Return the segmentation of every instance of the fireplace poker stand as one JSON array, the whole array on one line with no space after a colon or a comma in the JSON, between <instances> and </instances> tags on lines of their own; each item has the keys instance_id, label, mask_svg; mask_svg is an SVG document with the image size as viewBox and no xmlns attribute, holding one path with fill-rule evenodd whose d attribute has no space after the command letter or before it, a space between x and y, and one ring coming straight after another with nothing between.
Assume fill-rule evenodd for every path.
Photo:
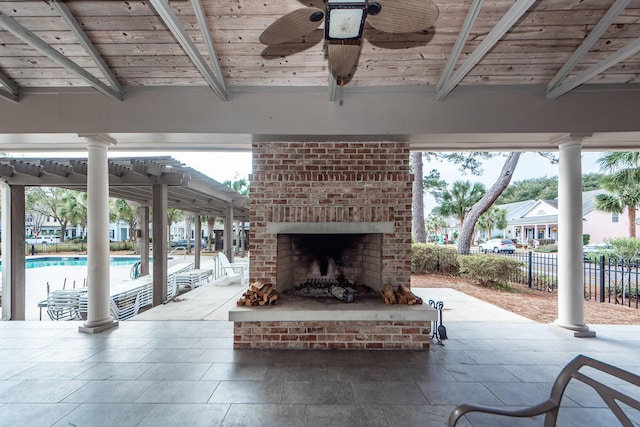
<instances>
[{"instance_id":1,"label":"fireplace poker stand","mask_svg":"<svg viewBox=\"0 0 640 427\"><path fill-rule=\"evenodd\" d=\"M447 339L446 333L443 325L442 324L442 312L444 304L440 301L429 300L428 302L430 307L438 310L439 325L437 320L431 322L432 326L432 334L430 338L432 341L435 339L438 345L444 346L444 343L442 341ZM441 337L440 331L444 332Z\"/></svg>"}]
</instances>

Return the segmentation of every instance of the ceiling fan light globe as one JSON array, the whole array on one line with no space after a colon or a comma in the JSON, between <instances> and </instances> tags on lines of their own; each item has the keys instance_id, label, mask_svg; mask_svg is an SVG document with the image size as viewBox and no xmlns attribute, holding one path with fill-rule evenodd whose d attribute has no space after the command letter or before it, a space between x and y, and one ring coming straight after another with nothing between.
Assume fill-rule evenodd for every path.
<instances>
[{"instance_id":1,"label":"ceiling fan light globe","mask_svg":"<svg viewBox=\"0 0 640 427\"><path fill-rule=\"evenodd\" d=\"M367 1L341 0L328 0L325 5L325 38L330 41L333 40L359 40L362 36L362 32L364 28L364 24L367 14Z\"/></svg>"},{"instance_id":2,"label":"ceiling fan light globe","mask_svg":"<svg viewBox=\"0 0 640 427\"><path fill-rule=\"evenodd\" d=\"M353 39L359 37L361 23L363 19L363 11L359 9L335 9L330 12L329 33L329 38L334 39Z\"/></svg>"}]
</instances>

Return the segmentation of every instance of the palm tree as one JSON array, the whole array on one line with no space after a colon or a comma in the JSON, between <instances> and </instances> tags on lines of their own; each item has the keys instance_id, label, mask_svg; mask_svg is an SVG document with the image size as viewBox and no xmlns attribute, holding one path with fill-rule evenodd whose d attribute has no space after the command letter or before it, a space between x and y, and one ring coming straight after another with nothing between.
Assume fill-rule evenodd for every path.
<instances>
[{"instance_id":1,"label":"palm tree","mask_svg":"<svg viewBox=\"0 0 640 427\"><path fill-rule=\"evenodd\" d=\"M439 231L443 230L447 226L445 218L439 215L435 215L431 214L427 218L425 222L425 226L430 235L438 236Z\"/></svg>"},{"instance_id":2,"label":"palm tree","mask_svg":"<svg viewBox=\"0 0 640 427\"><path fill-rule=\"evenodd\" d=\"M445 217L449 216L453 216L459 220L460 226L462 226L466 214L471 207L481 199L485 192L485 188L482 184L478 183L471 184L471 181L457 181L453 183L451 190L446 189L435 198L441 204L434 209L434 212Z\"/></svg>"},{"instance_id":3,"label":"palm tree","mask_svg":"<svg viewBox=\"0 0 640 427\"><path fill-rule=\"evenodd\" d=\"M129 239L134 237L137 224L137 209L132 207L126 200L117 198L118 199L112 199L112 212L114 216L113 220L121 220L127 222L129 229Z\"/></svg>"},{"instance_id":4,"label":"palm tree","mask_svg":"<svg viewBox=\"0 0 640 427\"><path fill-rule=\"evenodd\" d=\"M214 231L214 226L216 221L216 217L213 215L208 215L210 216L206 216L206 220L208 228L208 251L212 251L212 247Z\"/></svg>"},{"instance_id":5,"label":"palm tree","mask_svg":"<svg viewBox=\"0 0 640 427\"><path fill-rule=\"evenodd\" d=\"M168 208L167 211L167 216L168 238L171 239L171 227L173 223L182 219L183 217L183 213L181 210L174 208Z\"/></svg>"},{"instance_id":6,"label":"palm tree","mask_svg":"<svg viewBox=\"0 0 640 427\"><path fill-rule=\"evenodd\" d=\"M627 208L629 227L629 237L636 237L636 210L640 202L640 152L609 152L598 159L601 170L612 173L602 179L602 187L610 193L597 195L595 201L597 210L605 212L621 214Z\"/></svg>"},{"instance_id":7,"label":"palm tree","mask_svg":"<svg viewBox=\"0 0 640 427\"><path fill-rule=\"evenodd\" d=\"M491 240L491 232L494 228L503 229L507 226L506 214L506 210L502 209L492 206L479 217L477 224L480 229L487 231L487 238Z\"/></svg>"},{"instance_id":8,"label":"palm tree","mask_svg":"<svg viewBox=\"0 0 640 427\"><path fill-rule=\"evenodd\" d=\"M185 233L187 252L191 254L191 242L190 244L191 239L192 229L195 218L194 214L186 212L184 212L183 216L185 224ZM198 239L194 239L194 243L198 245Z\"/></svg>"},{"instance_id":9,"label":"palm tree","mask_svg":"<svg viewBox=\"0 0 640 427\"><path fill-rule=\"evenodd\" d=\"M87 220L87 193L79 193L74 191L70 191L62 197L59 209L61 217L67 218L69 224L75 226L80 225L81 227L83 238L85 235Z\"/></svg>"},{"instance_id":10,"label":"palm tree","mask_svg":"<svg viewBox=\"0 0 640 427\"><path fill-rule=\"evenodd\" d=\"M224 181L223 184L231 188L243 196L249 196L249 185L246 179L240 179L238 175L236 175L234 181L228 180Z\"/></svg>"}]
</instances>

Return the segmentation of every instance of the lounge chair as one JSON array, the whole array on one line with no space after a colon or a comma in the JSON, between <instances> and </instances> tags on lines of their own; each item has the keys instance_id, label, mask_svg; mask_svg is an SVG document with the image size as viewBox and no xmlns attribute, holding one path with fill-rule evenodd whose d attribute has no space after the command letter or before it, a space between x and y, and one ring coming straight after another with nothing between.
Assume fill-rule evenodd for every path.
<instances>
[{"instance_id":1,"label":"lounge chair","mask_svg":"<svg viewBox=\"0 0 640 427\"><path fill-rule=\"evenodd\" d=\"M239 278L242 288L246 287L246 284L249 278L249 264L245 262L239 263L230 263L228 259L224 253L220 252L218 255L219 260L223 271L227 277L232 279Z\"/></svg>"},{"instance_id":2,"label":"lounge chair","mask_svg":"<svg viewBox=\"0 0 640 427\"><path fill-rule=\"evenodd\" d=\"M472 404L463 404L454 409L449 418L449 427L454 427L462 416L471 412L478 412L502 416L515 417L532 417L544 414L544 427L555 426L561 408L560 404L565 390L572 379L582 382L594 389L606 404L623 426L630 426L634 425L620 405L619 402L640 412L640 402L631 396L636 396L640 385L640 376L583 355L578 355L562 369L553 385L549 399L541 403L527 408L510 410L506 409ZM597 375L603 373L617 379L614 386L606 385L595 379L601 379L602 375L591 376L587 374L594 371ZM584 367L593 368L584 372L579 371Z\"/></svg>"},{"instance_id":3,"label":"lounge chair","mask_svg":"<svg viewBox=\"0 0 640 427\"><path fill-rule=\"evenodd\" d=\"M47 313L52 320L75 319L81 319L80 308L80 300L81 296L86 295L87 289L72 289L70 290L55 290L50 293L47 300Z\"/></svg>"}]
</instances>

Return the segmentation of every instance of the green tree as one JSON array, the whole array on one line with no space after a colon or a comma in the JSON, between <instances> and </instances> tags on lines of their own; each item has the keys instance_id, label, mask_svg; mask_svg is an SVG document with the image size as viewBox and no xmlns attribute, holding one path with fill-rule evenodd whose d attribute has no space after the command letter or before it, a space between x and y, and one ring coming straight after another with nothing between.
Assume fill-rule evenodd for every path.
<instances>
[{"instance_id":1,"label":"green tree","mask_svg":"<svg viewBox=\"0 0 640 427\"><path fill-rule=\"evenodd\" d=\"M249 195L249 184L247 180L243 178L239 178L239 175L235 175L234 180L227 180L222 183L231 188L243 196L248 197Z\"/></svg>"},{"instance_id":2,"label":"green tree","mask_svg":"<svg viewBox=\"0 0 640 427\"><path fill-rule=\"evenodd\" d=\"M173 223L179 221L183 219L184 215L183 211L175 208L168 208L167 211L167 221L168 233L167 235L170 240L171 238L171 227Z\"/></svg>"},{"instance_id":3,"label":"green tree","mask_svg":"<svg viewBox=\"0 0 640 427\"><path fill-rule=\"evenodd\" d=\"M509 184L519 160L521 152L511 152L504 163L498 178L484 195L473 206L469 211L466 217L466 221L461 224L460 236L458 240L458 252L464 254L469 253L471 244L474 227L478 219L486 210L490 208L499 196Z\"/></svg>"},{"instance_id":4,"label":"green tree","mask_svg":"<svg viewBox=\"0 0 640 427\"><path fill-rule=\"evenodd\" d=\"M601 180L602 187L610 193L597 195L595 200L596 204L596 209L605 212L616 213L621 214L626 208L629 222L629 237L636 237L636 210L640 202L640 152L608 152L598 159L598 163L603 171L611 173Z\"/></svg>"},{"instance_id":5,"label":"green tree","mask_svg":"<svg viewBox=\"0 0 640 427\"><path fill-rule=\"evenodd\" d=\"M39 189L38 187L28 187L26 191L25 199L26 223L31 227L33 235L36 237L40 235L45 221L48 214L48 208L45 202L43 193Z\"/></svg>"},{"instance_id":6,"label":"green tree","mask_svg":"<svg viewBox=\"0 0 640 427\"><path fill-rule=\"evenodd\" d=\"M439 215L430 214L425 221L425 226L428 233L437 237L440 233L440 231L444 230L447 226L445 218Z\"/></svg>"},{"instance_id":7,"label":"green tree","mask_svg":"<svg viewBox=\"0 0 640 427\"><path fill-rule=\"evenodd\" d=\"M548 200L557 198L558 188L558 177L540 177L518 181L508 186L496 201L497 204L503 204L529 200Z\"/></svg>"},{"instance_id":8,"label":"green tree","mask_svg":"<svg viewBox=\"0 0 640 427\"><path fill-rule=\"evenodd\" d=\"M82 231L82 235L85 236L87 221L87 193L71 191L62 198L60 207L59 207L61 214L68 219L69 225L80 226Z\"/></svg>"},{"instance_id":9,"label":"green tree","mask_svg":"<svg viewBox=\"0 0 640 427\"><path fill-rule=\"evenodd\" d=\"M446 189L439 194L435 199L441 204L434 209L435 213L445 217L449 216L453 216L458 219L460 224L463 224L466 215L470 208L481 199L485 192L485 188L482 184L478 183L473 184L469 181L455 181L450 190Z\"/></svg>"},{"instance_id":10,"label":"green tree","mask_svg":"<svg viewBox=\"0 0 640 427\"><path fill-rule=\"evenodd\" d=\"M491 231L495 228L502 229L506 228L507 224L506 215L506 209L501 209L493 206L487 210L478 218L477 225L481 230L486 230L488 238L491 239Z\"/></svg>"},{"instance_id":11,"label":"green tree","mask_svg":"<svg viewBox=\"0 0 640 427\"><path fill-rule=\"evenodd\" d=\"M457 152L451 153L429 152L425 152L424 155L428 162L433 160L437 161L446 162L458 166L458 169L464 174L469 173L477 176L481 175L483 171L482 166L482 161L487 160L500 154L496 153L484 152Z\"/></svg>"},{"instance_id":12,"label":"green tree","mask_svg":"<svg viewBox=\"0 0 640 427\"><path fill-rule=\"evenodd\" d=\"M113 214L113 221L121 220L126 222L129 227L129 238L134 239L135 235L135 231L137 227L137 209L131 206L126 200L117 198L115 199L111 199L111 206Z\"/></svg>"},{"instance_id":13,"label":"green tree","mask_svg":"<svg viewBox=\"0 0 640 427\"><path fill-rule=\"evenodd\" d=\"M558 194L558 176L552 177L544 177L528 179L514 182L505 189L495 203L500 204L504 204L530 200L552 200L557 198ZM589 173L582 176L582 191L588 191L603 188L600 181L604 175L599 173Z\"/></svg>"},{"instance_id":14,"label":"green tree","mask_svg":"<svg viewBox=\"0 0 640 427\"><path fill-rule=\"evenodd\" d=\"M214 230L214 226L216 221L216 217L214 215L210 215L203 218L203 222L204 222L206 217L206 221L208 228L208 251L212 251L213 249L212 245L213 245Z\"/></svg>"},{"instance_id":15,"label":"green tree","mask_svg":"<svg viewBox=\"0 0 640 427\"><path fill-rule=\"evenodd\" d=\"M412 189L412 226L415 242L422 243L426 243L427 239L425 226L424 213L424 203L419 201L424 197L424 189L422 181L423 173L423 160L421 152L411 152L411 165L414 178Z\"/></svg>"},{"instance_id":16,"label":"green tree","mask_svg":"<svg viewBox=\"0 0 640 427\"><path fill-rule=\"evenodd\" d=\"M589 191L603 188L602 187L601 180L606 175L599 173L590 173L582 175L582 191Z\"/></svg>"},{"instance_id":17,"label":"green tree","mask_svg":"<svg viewBox=\"0 0 640 427\"><path fill-rule=\"evenodd\" d=\"M63 242L67 227L70 219L64 214L65 210L61 208L63 204L63 199L72 191L70 190L54 187L31 187L30 192L34 197L37 193L39 202L42 215L53 217L60 225L60 241Z\"/></svg>"},{"instance_id":18,"label":"green tree","mask_svg":"<svg viewBox=\"0 0 640 427\"><path fill-rule=\"evenodd\" d=\"M193 225L195 218L194 214L187 212L183 212L183 216L185 224L185 233L187 252L191 254L191 243L190 243ZM198 243L198 239L194 239L194 243Z\"/></svg>"}]
</instances>

